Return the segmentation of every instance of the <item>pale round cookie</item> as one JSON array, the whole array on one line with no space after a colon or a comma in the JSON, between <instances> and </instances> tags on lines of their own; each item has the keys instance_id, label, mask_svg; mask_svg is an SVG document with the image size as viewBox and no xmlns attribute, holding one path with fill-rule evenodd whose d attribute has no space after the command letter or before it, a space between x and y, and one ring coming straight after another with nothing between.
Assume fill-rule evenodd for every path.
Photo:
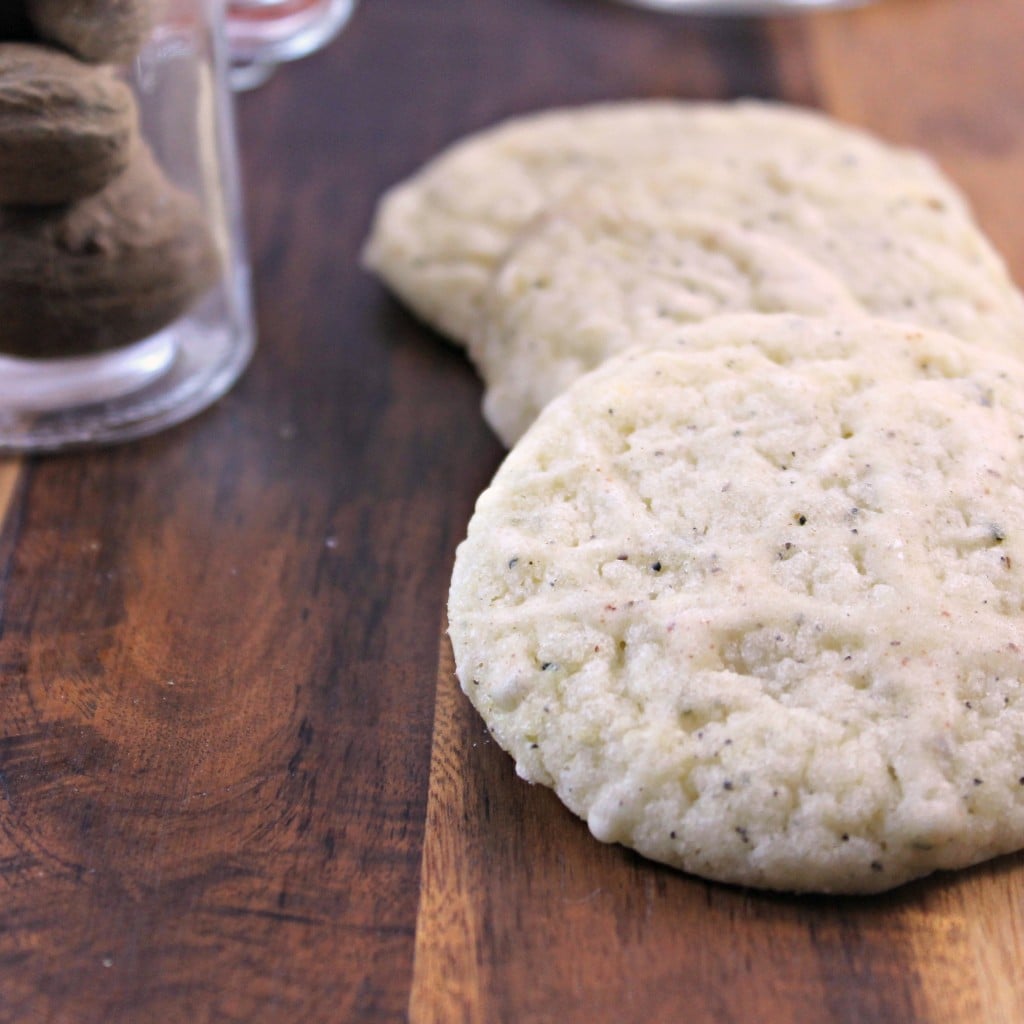
<instances>
[{"instance_id":1,"label":"pale round cookie","mask_svg":"<svg viewBox=\"0 0 1024 1024\"><path fill-rule=\"evenodd\" d=\"M808 186L831 194L849 186L898 196L928 219L938 213L978 232L961 195L925 156L893 147L820 114L787 105L752 101L701 103L677 101L633 101L554 110L516 118L454 144L408 179L391 188L379 202L363 259L421 318L456 340L465 342L479 323L482 292L518 232L537 214L589 178L623 168L651 169L678 160L690 160L711 184L723 173L747 175L777 190ZM993 252L988 262L1001 265Z\"/></svg>"},{"instance_id":2,"label":"pale round cookie","mask_svg":"<svg viewBox=\"0 0 1024 1024\"><path fill-rule=\"evenodd\" d=\"M739 317L686 329L687 343L671 349L632 349L585 376L549 405L508 457L480 500L456 559L449 601L450 632L460 683L524 779L551 787L598 837L707 878L784 891L877 892L939 869L956 869L1024 846L1024 371L1016 361L937 334L881 322Z\"/></svg>"},{"instance_id":3,"label":"pale round cookie","mask_svg":"<svg viewBox=\"0 0 1024 1024\"><path fill-rule=\"evenodd\" d=\"M729 218L675 211L671 216L635 217L601 187L549 211L516 245L486 292L483 325L470 342L470 353L486 385L483 407L484 417L506 445L511 446L553 397L612 355L639 343L654 348L674 341L682 326L728 312L790 312L811 315L864 313L841 280L785 241L734 225ZM591 204L589 198L598 194L611 201Z\"/></svg>"},{"instance_id":4,"label":"pale round cookie","mask_svg":"<svg viewBox=\"0 0 1024 1024\"><path fill-rule=\"evenodd\" d=\"M606 176L581 203L606 204L613 195L618 206L645 223L685 216L696 200L705 211L733 217L739 226L758 230L792 244L840 278L870 313L946 331L966 340L1024 355L1024 297L1011 279L1003 261L963 208L950 205L922 182L886 182L867 175L839 183L834 176L795 166L772 168L761 175L739 168L720 173L708 184L705 167L692 161L682 161Z\"/></svg>"},{"instance_id":5,"label":"pale round cookie","mask_svg":"<svg viewBox=\"0 0 1024 1024\"><path fill-rule=\"evenodd\" d=\"M808 174L785 188L780 172L763 179L750 167L722 167L712 180L704 163L680 160L652 169L636 169L588 184L550 209L522 233L484 293L483 317L468 347L485 383L484 416L506 444L511 446L546 403L580 375L633 344L662 345L684 324L728 311L827 313L857 310L945 330L972 341L1024 355L1024 300L970 222L924 203L907 203L906 194L854 184L836 191L829 180Z\"/></svg>"}]
</instances>

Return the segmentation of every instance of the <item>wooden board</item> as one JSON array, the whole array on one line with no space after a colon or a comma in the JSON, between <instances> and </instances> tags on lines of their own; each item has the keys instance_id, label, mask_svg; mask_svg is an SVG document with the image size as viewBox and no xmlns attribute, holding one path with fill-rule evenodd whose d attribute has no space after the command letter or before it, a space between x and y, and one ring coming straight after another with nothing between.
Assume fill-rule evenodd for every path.
<instances>
[{"instance_id":1,"label":"wooden board","mask_svg":"<svg viewBox=\"0 0 1024 1024\"><path fill-rule=\"evenodd\" d=\"M1019 1024L1024 1018L1024 855L1014 855L968 871L920 881L876 898L787 897L707 883L645 861L625 849L601 845L549 792L516 779L511 760L496 747L455 681L449 652L439 663L434 739L410 1015L413 1023L579 1020L591 1022L644 1021L849 1021Z\"/></svg>"},{"instance_id":2,"label":"wooden board","mask_svg":"<svg viewBox=\"0 0 1024 1024\"><path fill-rule=\"evenodd\" d=\"M458 691L446 639L442 635L429 800L410 1017L413 1022L585 1020L589 1022L682 1020L712 1024L723 1021L986 1022L1021 1024L1024 1007L1024 856L1014 856L956 875L935 877L871 899L786 898L700 882L597 843L551 794L517 780L511 762L489 739L478 717ZM1024 202L1024 113L1004 103L996 119L982 113L998 96L1024 97L1024 61L1015 57L1024 34L1024 15L1013 1L971 5L900 0L846 15L775 21L767 28L782 96L814 102L842 119L930 152L972 197L980 219L1020 276L1024 278ZM1002 41L980 25L989 18L1005 25Z\"/></svg>"},{"instance_id":3,"label":"wooden board","mask_svg":"<svg viewBox=\"0 0 1024 1024\"><path fill-rule=\"evenodd\" d=\"M1 531L14 496L21 469L21 463L14 459L0 459L0 529Z\"/></svg>"},{"instance_id":4,"label":"wooden board","mask_svg":"<svg viewBox=\"0 0 1024 1024\"><path fill-rule=\"evenodd\" d=\"M376 196L456 137L525 110L618 97L778 96L824 108L893 140L926 147L967 191L984 225L1024 281L1024 6L1017 0L887 0L843 14L761 20L673 18L602 0L394 0L361 3L350 27L327 52L283 70L238 104L261 342L251 370L224 400L189 424L122 448L0 464L0 1024L353 1024L448 1022L928 1022L1022 1024L1024 861L1018 856L868 900L791 899L706 884L595 841L549 792L523 784L456 689L440 623L455 544L502 453L479 416L480 386L463 355L405 314L359 266L359 252Z\"/></svg>"}]
</instances>

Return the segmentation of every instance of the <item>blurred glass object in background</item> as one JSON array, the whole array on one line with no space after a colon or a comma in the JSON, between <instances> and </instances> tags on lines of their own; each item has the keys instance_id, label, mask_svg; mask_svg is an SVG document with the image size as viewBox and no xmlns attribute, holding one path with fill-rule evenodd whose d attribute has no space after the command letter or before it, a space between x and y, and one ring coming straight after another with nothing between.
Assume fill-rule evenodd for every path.
<instances>
[{"instance_id":1,"label":"blurred glass object in background","mask_svg":"<svg viewBox=\"0 0 1024 1024\"><path fill-rule=\"evenodd\" d=\"M322 48L335 38L349 20L356 5L356 0L228 0L226 31L231 63L231 85L237 91L254 88L266 81L279 64L304 57Z\"/></svg>"}]
</instances>

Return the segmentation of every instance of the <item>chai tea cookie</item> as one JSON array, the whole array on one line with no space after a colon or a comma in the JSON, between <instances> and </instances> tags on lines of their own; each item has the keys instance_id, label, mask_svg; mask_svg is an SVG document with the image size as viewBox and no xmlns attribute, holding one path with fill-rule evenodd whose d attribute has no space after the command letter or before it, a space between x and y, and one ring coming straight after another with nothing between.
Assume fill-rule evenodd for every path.
<instances>
[{"instance_id":1,"label":"chai tea cookie","mask_svg":"<svg viewBox=\"0 0 1024 1024\"><path fill-rule=\"evenodd\" d=\"M605 179L589 198L590 205L608 203L610 195L634 217L649 222L686 215L696 200L705 211L733 217L739 225L760 230L796 246L843 280L860 303L873 314L936 328L968 340L1024 356L1024 297L1010 278L1004 263L961 205L954 205L926 186L907 180L891 181L860 177L840 183L835 176L796 166L724 172L709 181L705 166L681 159L663 167L637 169Z\"/></svg>"},{"instance_id":2,"label":"chai tea cookie","mask_svg":"<svg viewBox=\"0 0 1024 1024\"><path fill-rule=\"evenodd\" d=\"M479 502L456 559L449 601L450 632L460 683L524 779L552 787L597 837L710 879L781 890L873 893L940 869L959 868L1024 846L1024 371L1016 361L937 334L885 323L742 317L735 321L734 346L719 337L684 348L630 350L587 375L549 405L505 461Z\"/></svg>"},{"instance_id":3,"label":"chai tea cookie","mask_svg":"<svg viewBox=\"0 0 1024 1024\"><path fill-rule=\"evenodd\" d=\"M926 157L885 144L822 115L784 105L759 102L705 103L638 101L556 110L517 118L458 142L384 195L378 207L363 260L423 319L458 341L465 341L480 322L480 300L490 278L519 231L539 212L588 178L622 168L652 168L685 159L698 162L710 184L722 173L780 180L779 188L792 188L794 182L820 178L831 191L858 184L906 197L908 203L940 208L976 230L961 196Z\"/></svg>"},{"instance_id":4,"label":"chai tea cookie","mask_svg":"<svg viewBox=\"0 0 1024 1024\"><path fill-rule=\"evenodd\" d=\"M833 188L829 177L807 176L785 189L778 173L766 180L750 165L735 173L724 167L713 177L705 164L680 160L652 171L639 169L590 184L550 209L522 234L485 291L482 320L468 347L485 383L484 415L505 443L511 445L552 397L607 357L634 344L656 346L670 340L684 323L731 311L822 313L862 310L946 330L970 340L1024 355L1024 300L999 265L990 265L991 250L964 218L907 199L907 192L862 186Z\"/></svg>"},{"instance_id":5,"label":"chai tea cookie","mask_svg":"<svg viewBox=\"0 0 1024 1024\"><path fill-rule=\"evenodd\" d=\"M734 226L728 218L677 212L671 216L635 217L600 188L552 210L518 242L486 292L483 324L471 340L470 353L487 387L483 405L485 419L508 446L513 444L550 399L610 356L640 342L652 348L674 341L681 326L729 312L791 312L811 315L856 314L863 311L841 280L791 245L770 236ZM611 201L592 204L587 199L597 192Z\"/></svg>"}]
</instances>

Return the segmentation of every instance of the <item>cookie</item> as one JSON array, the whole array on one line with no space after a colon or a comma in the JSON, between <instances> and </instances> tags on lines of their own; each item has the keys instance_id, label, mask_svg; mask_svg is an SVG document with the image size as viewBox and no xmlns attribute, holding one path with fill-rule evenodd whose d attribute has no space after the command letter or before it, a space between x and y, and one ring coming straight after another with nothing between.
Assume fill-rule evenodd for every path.
<instances>
[{"instance_id":1,"label":"cookie","mask_svg":"<svg viewBox=\"0 0 1024 1024\"><path fill-rule=\"evenodd\" d=\"M727 317L683 331L687 339L668 349L631 349L582 378L549 405L507 458L479 502L455 562L449 601L450 632L460 683L524 779L551 787L599 838L707 878L782 891L878 892L936 870L962 867L1024 846L1024 372L1016 361L942 335L890 323L782 317Z\"/></svg>"},{"instance_id":2,"label":"cookie","mask_svg":"<svg viewBox=\"0 0 1024 1024\"><path fill-rule=\"evenodd\" d=\"M962 197L929 160L919 154L894 148L819 114L786 105L761 102L695 103L672 101L634 101L555 110L516 118L458 142L384 195L378 205L364 253L364 264L379 275L420 317L455 340L465 342L479 323L482 292L515 237L538 213L589 178L623 168L649 169L687 158L703 168L708 181L723 173L781 177L783 189L791 180L820 181L829 193L848 185L885 189L918 207L938 207L976 232Z\"/></svg>"},{"instance_id":3,"label":"cookie","mask_svg":"<svg viewBox=\"0 0 1024 1024\"><path fill-rule=\"evenodd\" d=\"M555 206L522 233L484 293L483 315L468 347L486 385L483 414L505 443L511 445L548 401L582 373L633 344L660 345L687 322L730 311L825 313L861 308L873 314L943 329L972 341L1024 355L1024 300L977 231L966 219L928 201L917 201L910 185L890 190L862 182L835 188L832 174L778 171L763 176L753 165L716 169L701 162L680 160L659 168L629 171L589 185Z\"/></svg>"},{"instance_id":4,"label":"cookie","mask_svg":"<svg viewBox=\"0 0 1024 1024\"><path fill-rule=\"evenodd\" d=\"M677 213L671 216L637 217L615 202L613 193L599 188L552 210L519 241L486 292L482 326L470 342L470 352L486 385L484 416L503 441L511 447L548 401L608 357L640 342L651 347L672 343L683 326L726 312L792 312L810 315L855 314L863 310L840 279L785 241L737 226L729 219L708 214ZM609 202L589 203L599 196Z\"/></svg>"}]
</instances>

